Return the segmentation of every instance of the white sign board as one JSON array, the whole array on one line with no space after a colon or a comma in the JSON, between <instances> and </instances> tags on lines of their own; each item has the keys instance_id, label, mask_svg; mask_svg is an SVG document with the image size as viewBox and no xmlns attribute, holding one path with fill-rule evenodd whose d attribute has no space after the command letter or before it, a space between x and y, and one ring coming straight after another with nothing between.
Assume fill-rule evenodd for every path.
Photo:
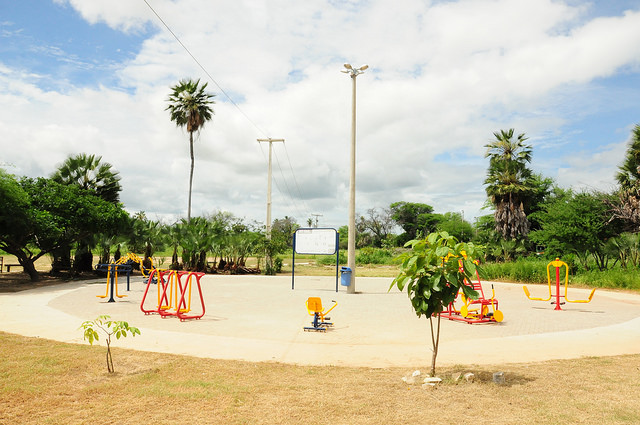
<instances>
[{"instance_id":1,"label":"white sign board","mask_svg":"<svg viewBox=\"0 0 640 425\"><path fill-rule=\"evenodd\" d=\"M302 254L327 255L336 254L337 245L337 232L335 229L325 228L305 228L296 230L295 235L295 253Z\"/></svg>"}]
</instances>

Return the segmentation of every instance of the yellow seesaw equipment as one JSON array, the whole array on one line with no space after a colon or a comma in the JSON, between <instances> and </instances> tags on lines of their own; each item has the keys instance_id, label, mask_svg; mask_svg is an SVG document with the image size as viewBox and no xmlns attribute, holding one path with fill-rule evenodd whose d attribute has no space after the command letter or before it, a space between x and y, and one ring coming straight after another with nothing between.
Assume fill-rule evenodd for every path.
<instances>
[{"instance_id":1,"label":"yellow seesaw equipment","mask_svg":"<svg viewBox=\"0 0 640 425\"><path fill-rule=\"evenodd\" d=\"M550 262L547 266L548 286L549 293L547 298L533 297L527 287L523 285L523 289L528 299L539 301L549 301L553 298L552 291L550 268L555 267L556 285L555 283L556 289L555 300L550 303L556 305L554 310L562 310L561 305L565 303L560 301L560 298L564 298L566 302L573 303L590 303L593 297L596 289L594 288L587 299L581 300L572 300L568 298L568 288L569 268L566 263L556 258L555 260ZM560 270L563 266L565 268L564 281L564 295L560 295Z\"/></svg>"}]
</instances>

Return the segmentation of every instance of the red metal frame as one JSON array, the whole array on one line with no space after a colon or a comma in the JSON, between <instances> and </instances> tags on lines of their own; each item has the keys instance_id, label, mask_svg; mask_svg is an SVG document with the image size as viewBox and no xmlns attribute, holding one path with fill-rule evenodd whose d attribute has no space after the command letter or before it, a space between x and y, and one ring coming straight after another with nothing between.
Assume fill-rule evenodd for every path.
<instances>
[{"instance_id":1,"label":"red metal frame","mask_svg":"<svg viewBox=\"0 0 640 425\"><path fill-rule=\"evenodd\" d=\"M440 313L441 317L456 321L460 321L471 324L497 322L497 321L492 312L489 311L490 306L494 312L498 310L498 302L494 297L489 299L485 297L480 278L476 269L476 274L478 281L472 283L465 279L465 284L479 293L479 298L475 300L469 300L467 307L474 305L479 305L479 310L471 314L470 317L464 317L460 309L456 309L455 302L460 294L463 293L461 289L456 296L456 300L448 305L446 309Z\"/></svg>"},{"instance_id":2,"label":"red metal frame","mask_svg":"<svg viewBox=\"0 0 640 425\"><path fill-rule=\"evenodd\" d=\"M205 315L205 305L200 280L206 273L199 272L195 272L154 269L150 274L140 307L145 314L158 314L164 318L170 316L176 316L182 321L194 319L199 319ZM153 309L145 309L144 304L151 284L153 279L154 273L157 273L157 281L159 294L158 301L158 305ZM196 276L196 283L201 304L201 312L197 314L189 315L190 307L191 285L193 276ZM177 278L175 282L176 293L175 291L176 301L175 306L173 304L173 287L171 279L174 274ZM189 302L187 305L187 291L189 291ZM182 282L182 276L187 276L186 281ZM169 279L165 279L165 275L169 275ZM175 307L175 312L170 310Z\"/></svg>"}]
</instances>

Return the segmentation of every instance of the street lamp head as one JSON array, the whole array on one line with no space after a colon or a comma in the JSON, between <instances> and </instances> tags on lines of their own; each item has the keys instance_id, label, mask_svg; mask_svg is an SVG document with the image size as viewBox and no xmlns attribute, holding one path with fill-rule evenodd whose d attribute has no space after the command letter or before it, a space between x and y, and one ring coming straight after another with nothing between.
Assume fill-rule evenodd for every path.
<instances>
[{"instance_id":1,"label":"street lamp head","mask_svg":"<svg viewBox=\"0 0 640 425\"><path fill-rule=\"evenodd\" d=\"M345 62L344 67L347 69L351 70L353 69L351 64L346 63Z\"/></svg>"},{"instance_id":2,"label":"street lamp head","mask_svg":"<svg viewBox=\"0 0 640 425\"><path fill-rule=\"evenodd\" d=\"M368 69L369 66L365 64L366 65L361 66L359 69L360 71L364 71L364 70Z\"/></svg>"}]
</instances>

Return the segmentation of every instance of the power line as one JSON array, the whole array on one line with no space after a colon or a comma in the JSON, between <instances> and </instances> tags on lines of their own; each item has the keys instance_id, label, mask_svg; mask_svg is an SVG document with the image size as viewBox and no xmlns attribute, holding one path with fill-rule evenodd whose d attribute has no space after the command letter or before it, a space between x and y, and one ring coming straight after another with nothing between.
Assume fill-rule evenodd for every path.
<instances>
[{"instance_id":1,"label":"power line","mask_svg":"<svg viewBox=\"0 0 640 425\"><path fill-rule=\"evenodd\" d=\"M183 48L201 69L218 88L224 95L238 110L258 131L260 133L266 137L267 136L266 132L261 129L235 102L217 82L198 60L184 44L176 34L172 30L168 25L161 17L152 7L147 0L143 0L149 8L176 40Z\"/></svg>"},{"instance_id":2,"label":"power line","mask_svg":"<svg viewBox=\"0 0 640 425\"><path fill-rule=\"evenodd\" d=\"M169 32L205 74L218 88L223 94L236 108L256 129L259 133L268 138L268 134L254 122L227 93L191 52L169 26L149 3L147 0L143 0L148 7ZM293 201L293 197L290 191L280 165L278 157L276 152L276 162L289 196L289 198L292 202L290 203L298 213L302 212L298 208L297 204ZM300 199L303 201L305 209L309 210L305 203L293 171L286 147L285 150L294 181L297 188ZM279 192L284 194L277 182L277 179L273 178ZM264 158L265 154L260 146L263 156Z\"/></svg>"}]
</instances>

